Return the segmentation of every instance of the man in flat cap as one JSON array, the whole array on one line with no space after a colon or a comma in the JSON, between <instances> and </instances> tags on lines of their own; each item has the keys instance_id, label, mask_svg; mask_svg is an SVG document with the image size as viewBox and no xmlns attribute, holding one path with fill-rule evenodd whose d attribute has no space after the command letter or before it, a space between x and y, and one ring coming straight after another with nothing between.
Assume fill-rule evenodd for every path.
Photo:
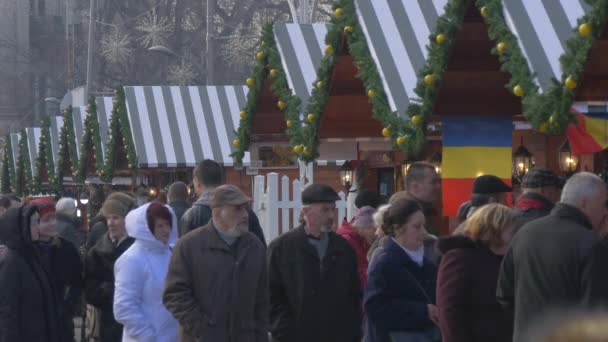
<instances>
[{"instance_id":1,"label":"man in flat cap","mask_svg":"<svg viewBox=\"0 0 608 342\"><path fill-rule=\"evenodd\" d=\"M528 222L541 217L547 216L553 208L555 203L559 201L562 182L557 175L548 169L542 168L533 168L524 176L521 184L522 194L515 203L514 210L518 218L518 227Z\"/></svg>"},{"instance_id":2,"label":"man in flat cap","mask_svg":"<svg viewBox=\"0 0 608 342\"><path fill-rule=\"evenodd\" d=\"M512 188L497 176L493 175L483 175L476 178L473 184L471 199L460 206L458 214L461 223L452 234L463 234L465 226L464 221L475 212L478 208L491 203L497 203L507 205L507 194L512 192Z\"/></svg>"},{"instance_id":3,"label":"man in flat cap","mask_svg":"<svg viewBox=\"0 0 608 342\"><path fill-rule=\"evenodd\" d=\"M212 219L204 226L195 230L179 239L173 251L166 280L163 301L166 307L179 322L179 341L232 341L257 342L268 341L268 314L269 310L265 248L261 241L248 230L248 210L251 200L238 187L231 185L220 185L210 195L209 202L212 212Z\"/></svg>"},{"instance_id":4,"label":"man in flat cap","mask_svg":"<svg viewBox=\"0 0 608 342\"><path fill-rule=\"evenodd\" d=\"M273 341L280 342L359 342L361 338L361 293L355 253L346 241L332 230L336 227L335 202L339 197L330 186L313 183L302 192L302 207L303 224L274 240L269 247L269 282L271 311L270 316Z\"/></svg>"}]
</instances>

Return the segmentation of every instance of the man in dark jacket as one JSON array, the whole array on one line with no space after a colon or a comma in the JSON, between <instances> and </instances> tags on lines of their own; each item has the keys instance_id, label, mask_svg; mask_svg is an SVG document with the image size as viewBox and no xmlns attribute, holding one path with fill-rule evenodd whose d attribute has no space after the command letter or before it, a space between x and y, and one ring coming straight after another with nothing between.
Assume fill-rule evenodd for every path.
<instances>
[{"instance_id":1,"label":"man in dark jacket","mask_svg":"<svg viewBox=\"0 0 608 342\"><path fill-rule=\"evenodd\" d=\"M538 168L530 169L523 179L521 185L523 193L516 202L514 208L515 213L518 219L517 226L520 227L529 221L549 215L555 204L559 200L561 180L549 169Z\"/></svg>"},{"instance_id":2,"label":"man in dark jacket","mask_svg":"<svg viewBox=\"0 0 608 342\"><path fill-rule=\"evenodd\" d=\"M57 203L56 210L57 229L60 237L61 237L71 242L78 251L85 241L85 233L81 228L81 222L77 216L77 209L75 201L73 198L66 197L60 199Z\"/></svg>"},{"instance_id":3,"label":"man in dark jacket","mask_svg":"<svg viewBox=\"0 0 608 342\"><path fill-rule=\"evenodd\" d=\"M206 225L210 220L212 216L212 212L209 203L209 198L212 191L217 187L223 184L223 173L222 166L215 161L206 159L199 164L193 171L193 182L195 191L199 198L192 206L192 207L184 213L180 221L179 228L180 237L195 229ZM249 220L249 231L256 235L266 247L266 243L263 231L256 215L251 208L248 208Z\"/></svg>"},{"instance_id":4,"label":"man in dark jacket","mask_svg":"<svg viewBox=\"0 0 608 342\"><path fill-rule=\"evenodd\" d=\"M348 242L334 232L335 224L335 201L340 198L330 186L313 183L302 192L303 216L305 224L282 235L270 244L268 254L269 284L271 308L271 331L274 342L360 342L362 333L361 290L355 254Z\"/></svg>"},{"instance_id":5,"label":"man in dark jacket","mask_svg":"<svg viewBox=\"0 0 608 342\"><path fill-rule=\"evenodd\" d=\"M265 256L265 248L256 236L248 231L248 207L251 201L240 189L232 185L222 185L212 192L210 202L212 209L212 219L207 225L192 232L179 239L174 249L167 276L163 300L166 307L179 322L179 341L184 342L207 341L268 342L268 312L269 308Z\"/></svg>"},{"instance_id":6,"label":"man in dark jacket","mask_svg":"<svg viewBox=\"0 0 608 342\"><path fill-rule=\"evenodd\" d=\"M526 331L536 319L551 309L573 307L577 309L587 309L608 304L608 277L606 273L608 266L608 248L594 231L600 229L606 213L607 192L605 183L597 175L584 172L572 176L565 185L560 202L556 204L550 215L527 223L515 236L501 266L496 299L505 307L514 307L515 314L513 342L522 341Z\"/></svg>"},{"instance_id":7,"label":"man in dark jacket","mask_svg":"<svg viewBox=\"0 0 608 342\"><path fill-rule=\"evenodd\" d=\"M59 342L59 330L56 298L46 272L40 262L40 256L34 244L39 238L39 215L36 208L30 205L19 208L9 209L0 220L0 238L5 242L9 249L8 253L0 264L0 341L20 341Z\"/></svg>"},{"instance_id":8,"label":"man in dark jacket","mask_svg":"<svg viewBox=\"0 0 608 342\"><path fill-rule=\"evenodd\" d=\"M133 243L134 239L127 236L125 225L125 218L128 212L136 207L134 199L125 193L116 192L107 197L101 210L107 221L108 232L102 236L92 249L88 251L85 262L85 296L88 303L98 309L100 338L100 342L119 342L122 338L122 325L116 322L113 315L114 277L114 263Z\"/></svg>"},{"instance_id":9,"label":"man in dark jacket","mask_svg":"<svg viewBox=\"0 0 608 342\"><path fill-rule=\"evenodd\" d=\"M85 250L87 251L91 249L107 232L107 225L105 217L100 213L92 218L89 224L89 230L86 235Z\"/></svg>"},{"instance_id":10,"label":"man in dark jacket","mask_svg":"<svg viewBox=\"0 0 608 342\"><path fill-rule=\"evenodd\" d=\"M179 223L184 213L190 208L190 204L188 203L189 191L188 187L185 183L181 182L174 182L169 188L167 195L168 204L173 210Z\"/></svg>"}]
</instances>

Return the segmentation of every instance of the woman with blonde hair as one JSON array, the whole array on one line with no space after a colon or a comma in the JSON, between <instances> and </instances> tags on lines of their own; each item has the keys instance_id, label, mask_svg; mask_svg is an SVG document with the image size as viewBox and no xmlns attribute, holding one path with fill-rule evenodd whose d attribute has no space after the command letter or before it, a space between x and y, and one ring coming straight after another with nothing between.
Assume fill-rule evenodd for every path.
<instances>
[{"instance_id":1,"label":"woman with blonde hair","mask_svg":"<svg viewBox=\"0 0 608 342\"><path fill-rule=\"evenodd\" d=\"M484 341L503 342L511 341L513 332L512 313L501 307L496 298L496 291L498 276L502 259L508 248L512 238L515 218L510 208L501 204L489 204L478 209L467 220L463 235L450 236L439 241L439 248L443 255L439 268L437 283L437 302L440 326L444 342L469 342Z\"/></svg>"}]
</instances>

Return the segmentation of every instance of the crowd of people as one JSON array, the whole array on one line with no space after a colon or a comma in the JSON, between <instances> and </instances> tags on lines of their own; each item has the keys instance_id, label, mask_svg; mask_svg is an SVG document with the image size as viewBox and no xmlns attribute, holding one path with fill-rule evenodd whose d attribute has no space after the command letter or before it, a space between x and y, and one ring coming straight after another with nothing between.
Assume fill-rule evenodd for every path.
<instances>
[{"instance_id":1,"label":"crowd of people","mask_svg":"<svg viewBox=\"0 0 608 342\"><path fill-rule=\"evenodd\" d=\"M486 175L476 178L470 199L459 208L459 227L449 236L437 237L435 203L441 194L441 181L432 165L417 162L409 168L405 181L406 190L394 194L386 203L374 192L363 190L356 195L356 216L337 225L336 190L324 184L311 184L302 191L300 224L267 244L258 218L251 209L251 200L237 186L224 184L222 167L212 160L204 160L193 171L193 185L198 199L190 206L188 185L178 182L170 185L166 204L154 201L138 206L134 195L123 192L112 192L104 202L99 215L91 220L87 233L80 227L74 199L64 198L55 203L49 198L25 199L5 195L0 202L0 341L75 342L74 316L85 316L89 341L114 342L120 341L307 342L389 342L562 341L555 336L576 336L569 340L585 341L584 333L597 334L607 320L604 313L587 313L608 303L608 248L603 241L608 231L607 217L608 195L604 180L586 171L576 174L564 182L548 169L531 169L521 182L523 194L509 207L512 188L496 176ZM565 314L553 319L560 310L579 310L577 316L564 322Z\"/></svg>"}]
</instances>

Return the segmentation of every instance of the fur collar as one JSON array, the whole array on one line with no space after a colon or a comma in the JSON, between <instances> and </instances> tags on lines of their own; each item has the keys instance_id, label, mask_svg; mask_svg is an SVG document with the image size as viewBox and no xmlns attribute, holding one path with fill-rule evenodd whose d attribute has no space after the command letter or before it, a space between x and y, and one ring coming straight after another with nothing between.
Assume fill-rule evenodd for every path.
<instances>
[{"instance_id":1,"label":"fur collar","mask_svg":"<svg viewBox=\"0 0 608 342\"><path fill-rule=\"evenodd\" d=\"M438 243L438 248L442 254L445 254L451 250L456 249L472 249L479 248L480 245L466 236L460 235L455 235L453 236L449 236L441 238Z\"/></svg>"}]
</instances>

